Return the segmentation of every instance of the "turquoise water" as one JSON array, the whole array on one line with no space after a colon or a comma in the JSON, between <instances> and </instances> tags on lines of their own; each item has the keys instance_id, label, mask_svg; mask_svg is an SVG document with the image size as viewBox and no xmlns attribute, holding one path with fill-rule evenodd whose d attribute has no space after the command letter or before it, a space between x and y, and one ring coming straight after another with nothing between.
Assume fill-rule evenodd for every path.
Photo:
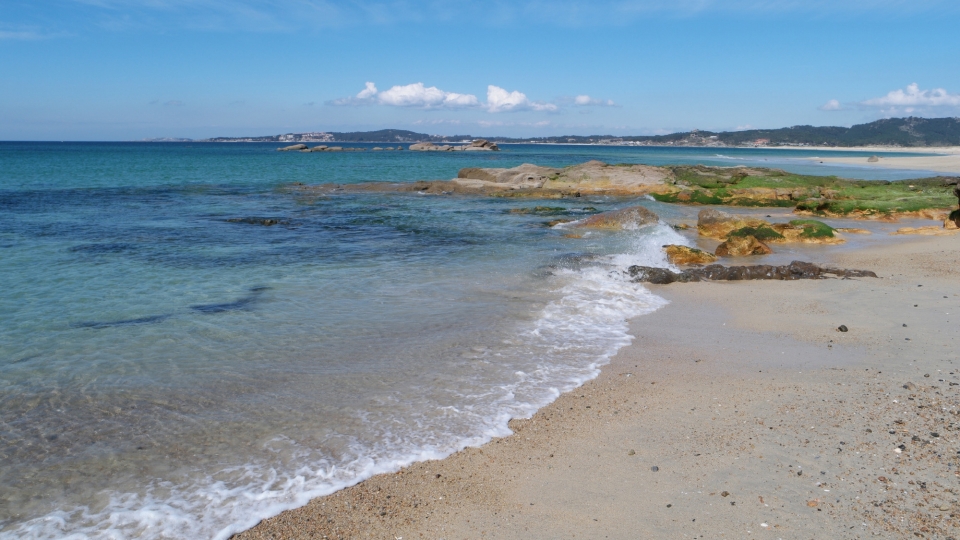
<instances>
[{"instance_id":1,"label":"turquoise water","mask_svg":"<svg viewBox=\"0 0 960 540\"><path fill-rule=\"evenodd\" d=\"M890 179L918 176L905 171L852 170L809 163L796 151L675 149L509 145L496 154L353 153L335 154L278 153L271 144L0 143L0 487L0 538L224 538L274 513L415 460L438 457L506 433L509 417L524 416L596 374L598 367L630 340L625 320L657 309L664 301L621 276L628 264L665 265L659 245L690 242L665 225L574 239L544 224L550 217L509 213L531 202L391 193L302 197L282 188L289 183L444 180L466 166L512 166L525 162L561 166L598 158L607 162L761 164L804 172ZM641 203L666 216L675 210L650 201L596 197L561 202L569 217ZM273 218L280 224L266 227L235 220Z\"/></svg>"}]
</instances>

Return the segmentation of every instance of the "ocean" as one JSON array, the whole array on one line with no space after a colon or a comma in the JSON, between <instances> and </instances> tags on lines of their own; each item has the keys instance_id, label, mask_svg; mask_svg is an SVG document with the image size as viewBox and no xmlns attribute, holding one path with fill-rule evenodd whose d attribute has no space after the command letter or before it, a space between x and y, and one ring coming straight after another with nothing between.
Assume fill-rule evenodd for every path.
<instances>
[{"instance_id":1,"label":"ocean","mask_svg":"<svg viewBox=\"0 0 960 540\"><path fill-rule=\"evenodd\" d=\"M825 165L809 160L814 150L663 148L504 144L499 153L419 153L413 152L279 153L276 144L153 143L4 143L0 143L0 520L0 538L227 538L265 518L380 473L509 434L508 419L528 416L563 393L596 376L600 367L631 340L627 320L662 308L666 301L622 276L629 264L668 266L659 246L692 241L665 224L575 238L545 224L556 217L515 210L547 204L568 218L642 203L667 219L682 211L644 198L587 197L549 202L402 193L305 194L287 185L449 179L462 167L508 167L527 162L558 167L596 159L611 163L757 165L808 173L875 179L909 178L934 174Z\"/></svg>"}]
</instances>

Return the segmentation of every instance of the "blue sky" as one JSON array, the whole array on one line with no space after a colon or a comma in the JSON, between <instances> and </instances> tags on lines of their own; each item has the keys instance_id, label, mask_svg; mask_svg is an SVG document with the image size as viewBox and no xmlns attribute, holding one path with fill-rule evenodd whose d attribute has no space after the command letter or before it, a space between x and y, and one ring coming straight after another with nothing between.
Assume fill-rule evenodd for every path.
<instances>
[{"instance_id":1,"label":"blue sky","mask_svg":"<svg viewBox=\"0 0 960 540\"><path fill-rule=\"evenodd\" d=\"M849 125L891 116L960 116L960 3L955 0L594 0L516 1L351 0L1 0L0 5L0 140L130 140L155 137L200 137L397 128L431 133L524 136L566 134L653 134L692 129L726 130L797 125Z\"/></svg>"}]
</instances>

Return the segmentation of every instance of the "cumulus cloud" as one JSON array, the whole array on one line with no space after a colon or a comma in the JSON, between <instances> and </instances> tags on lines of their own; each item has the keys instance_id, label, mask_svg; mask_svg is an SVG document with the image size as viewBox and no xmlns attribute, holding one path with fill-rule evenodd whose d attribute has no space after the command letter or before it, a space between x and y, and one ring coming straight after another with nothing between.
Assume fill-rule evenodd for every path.
<instances>
[{"instance_id":1,"label":"cumulus cloud","mask_svg":"<svg viewBox=\"0 0 960 540\"><path fill-rule=\"evenodd\" d=\"M530 100L523 92L512 91L493 85L488 86L486 103L482 103L475 95L444 91L434 86L428 87L421 82L405 85L394 86L387 90L379 91L373 82L367 82L364 89L354 96L328 101L327 105L348 106L375 105L425 109L457 109L482 108L492 113L524 111L537 111L554 112L559 110L557 104ZM590 102L586 105L603 104L608 103L586 97Z\"/></svg>"},{"instance_id":2,"label":"cumulus cloud","mask_svg":"<svg viewBox=\"0 0 960 540\"><path fill-rule=\"evenodd\" d=\"M884 96L863 101L859 104L866 107L877 108L889 113L905 112L910 113L929 108L960 108L960 94L951 94L941 87L929 90L921 90L916 82L903 89L893 90Z\"/></svg>"},{"instance_id":3,"label":"cumulus cloud","mask_svg":"<svg viewBox=\"0 0 960 540\"><path fill-rule=\"evenodd\" d=\"M491 113L503 112L508 112L529 110L536 111L557 111L558 107L555 104L531 101L524 93L517 91L509 92L503 88L493 85L488 85L486 109Z\"/></svg>"},{"instance_id":4,"label":"cumulus cloud","mask_svg":"<svg viewBox=\"0 0 960 540\"><path fill-rule=\"evenodd\" d=\"M455 109L476 107L480 104L478 98L474 95L443 91L436 87L427 87L421 82L400 86L394 86L384 91L379 91L373 82L365 82L365 88L353 97L334 100L327 103L334 105L369 105L376 104L401 107L429 109Z\"/></svg>"},{"instance_id":5,"label":"cumulus cloud","mask_svg":"<svg viewBox=\"0 0 960 540\"><path fill-rule=\"evenodd\" d=\"M578 95L573 100L573 104L580 107L589 106L617 106L612 100L597 99L587 95Z\"/></svg>"},{"instance_id":6,"label":"cumulus cloud","mask_svg":"<svg viewBox=\"0 0 960 540\"><path fill-rule=\"evenodd\" d=\"M835 99L831 99L821 106L820 105L819 110L824 111L837 111L843 109L839 101Z\"/></svg>"}]
</instances>

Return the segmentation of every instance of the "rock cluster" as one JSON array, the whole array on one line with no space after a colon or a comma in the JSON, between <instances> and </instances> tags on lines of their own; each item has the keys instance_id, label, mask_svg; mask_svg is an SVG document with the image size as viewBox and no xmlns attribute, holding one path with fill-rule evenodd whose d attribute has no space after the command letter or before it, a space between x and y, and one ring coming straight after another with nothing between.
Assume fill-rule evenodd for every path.
<instances>
[{"instance_id":1,"label":"rock cluster","mask_svg":"<svg viewBox=\"0 0 960 540\"><path fill-rule=\"evenodd\" d=\"M877 277L875 273L870 271L827 268L808 262L795 261L787 265L780 266L762 265L740 266L726 266L715 264L703 267L690 268L681 272L673 272L667 269L643 266L632 266L627 270L634 281L658 284L667 284L675 282L689 282L727 280L786 280L840 278Z\"/></svg>"},{"instance_id":2,"label":"rock cluster","mask_svg":"<svg viewBox=\"0 0 960 540\"><path fill-rule=\"evenodd\" d=\"M412 144L409 149L413 151L499 151L497 144L483 139L478 139L467 145L437 145L432 142L425 142Z\"/></svg>"},{"instance_id":3,"label":"rock cluster","mask_svg":"<svg viewBox=\"0 0 960 540\"><path fill-rule=\"evenodd\" d=\"M814 220L794 220L788 223L780 223L772 224L764 220L734 215L715 209L704 209L699 213L697 227L701 236L724 241L717 248L715 253L719 256L738 256L759 255L773 253L767 243L782 243L793 242L827 244L835 244L844 243L843 239L835 235L835 230L824 223Z\"/></svg>"}]
</instances>

